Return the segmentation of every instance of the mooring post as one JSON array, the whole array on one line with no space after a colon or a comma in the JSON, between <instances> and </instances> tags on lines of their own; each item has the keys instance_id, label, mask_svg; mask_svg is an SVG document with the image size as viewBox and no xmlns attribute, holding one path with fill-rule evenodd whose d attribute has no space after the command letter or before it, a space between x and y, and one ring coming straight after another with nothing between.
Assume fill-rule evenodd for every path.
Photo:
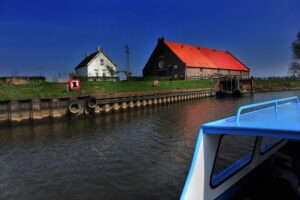
<instances>
[{"instance_id":1,"label":"mooring post","mask_svg":"<svg viewBox=\"0 0 300 200\"><path fill-rule=\"evenodd\" d=\"M253 76L251 76L250 83L251 87L250 85L251 89L251 94L253 94Z\"/></svg>"}]
</instances>

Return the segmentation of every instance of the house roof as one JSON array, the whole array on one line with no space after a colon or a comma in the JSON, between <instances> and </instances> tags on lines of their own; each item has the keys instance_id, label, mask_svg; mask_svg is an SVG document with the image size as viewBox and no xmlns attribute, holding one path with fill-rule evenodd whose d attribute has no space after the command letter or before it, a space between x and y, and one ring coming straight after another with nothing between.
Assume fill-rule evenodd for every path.
<instances>
[{"instance_id":1,"label":"house roof","mask_svg":"<svg viewBox=\"0 0 300 200\"><path fill-rule=\"evenodd\" d=\"M98 54L99 53L103 53L106 58L107 56L107 60L108 58L113 64L114 65L116 66L116 63L108 56L107 55L103 50L99 50L101 51L97 51L86 57L74 68L77 69L87 66L89 62L95 58Z\"/></svg>"},{"instance_id":2,"label":"house roof","mask_svg":"<svg viewBox=\"0 0 300 200\"><path fill-rule=\"evenodd\" d=\"M240 61L229 52L227 51L214 49L203 47L185 44L178 43L169 41L164 41L165 44L185 63L187 67L204 68L224 69L228 70L249 71L249 68Z\"/></svg>"},{"instance_id":3,"label":"house roof","mask_svg":"<svg viewBox=\"0 0 300 200\"><path fill-rule=\"evenodd\" d=\"M98 53L99 52L94 52L94 53L84 58L75 68L76 69L77 69L87 66L87 65Z\"/></svg>"}]
</instances>

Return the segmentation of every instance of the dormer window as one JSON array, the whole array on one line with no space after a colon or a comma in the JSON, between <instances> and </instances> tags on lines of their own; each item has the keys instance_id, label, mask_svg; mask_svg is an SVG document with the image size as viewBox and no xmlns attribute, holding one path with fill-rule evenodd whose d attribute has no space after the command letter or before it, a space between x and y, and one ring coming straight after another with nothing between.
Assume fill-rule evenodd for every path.
<instances>
[{"instance_id":1,"label":"dormer window","mask_svg":"<svg viewBox=\"0 0 300 200\"><path fill-rule=\"evenodd\" d=\"M100 59L100 65L103 66L104 64L104 59Z\"/></svg>"}]
</instances>

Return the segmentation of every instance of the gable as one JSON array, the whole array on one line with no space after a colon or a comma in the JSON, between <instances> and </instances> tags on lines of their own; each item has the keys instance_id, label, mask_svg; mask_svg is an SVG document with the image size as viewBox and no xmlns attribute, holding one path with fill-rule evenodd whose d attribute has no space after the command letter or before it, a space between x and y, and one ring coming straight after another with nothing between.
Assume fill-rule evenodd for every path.
<instances>
[{"instance_id":1,"label":"gable","mask_svg":"<svg viewBox=\"0 0 300 200\"><path fill-rule=\"evenodd\" d=\"M101 51L97 51L86 57L75 67L75 71L76 70L80 68L86 67L89 63L101 54L103 55L104 59L106 59L111 62L115 67L116 65L116 63L108 56L107 55L102 49Z\"/></svg>"}]
</instances>

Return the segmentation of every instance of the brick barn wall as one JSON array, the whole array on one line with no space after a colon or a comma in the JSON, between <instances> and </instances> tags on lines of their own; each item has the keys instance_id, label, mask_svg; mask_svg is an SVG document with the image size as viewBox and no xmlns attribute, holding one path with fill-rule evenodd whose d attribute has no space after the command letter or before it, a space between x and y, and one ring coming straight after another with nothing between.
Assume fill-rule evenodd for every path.
<instances>
[{"instance_id":1,"label":"brick barn wall","mask_svg":"<svg viewBox=\"0 0 300 200\"><path fill-rule=\"evenodd\" d=\"M202 68L188 67L187 70L187 78L195 76L210 76L218 74L219 75L234 75L238 76L240 75L245 76L249 76L249 72L229 70L224 70L212 69Z\"/></svg>"}]
</instances>

